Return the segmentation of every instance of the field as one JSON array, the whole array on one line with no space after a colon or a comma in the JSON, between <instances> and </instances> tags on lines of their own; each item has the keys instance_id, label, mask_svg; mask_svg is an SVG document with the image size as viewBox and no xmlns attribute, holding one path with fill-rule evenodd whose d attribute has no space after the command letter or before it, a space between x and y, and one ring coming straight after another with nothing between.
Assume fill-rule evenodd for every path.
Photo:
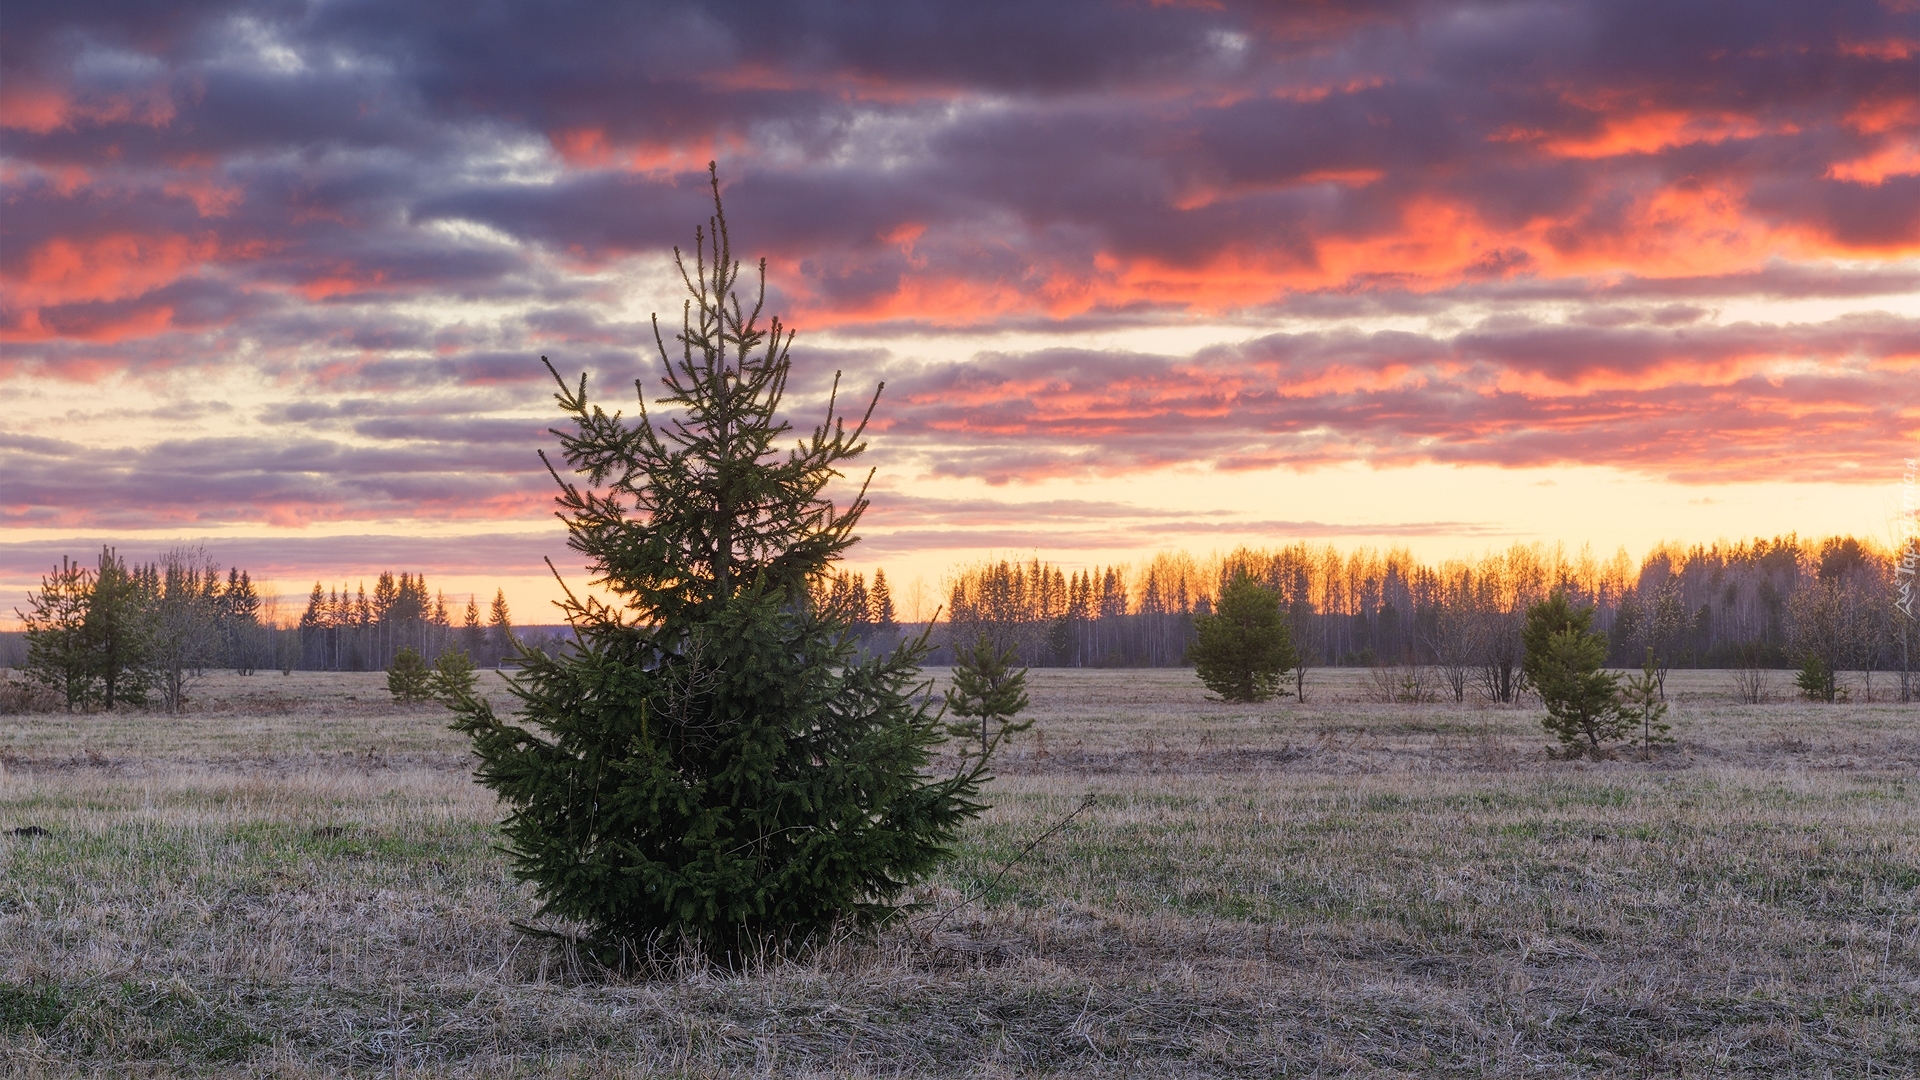
<instances>
[{"instance_id":1,"label":"field","mask_svg":"<svg viewBox=\"0 0 1920 1080\"><path fill-rule=\"evenodd\" d=\"M1652 760L1550 761L1535 710L1367 703L1355 673L1316 674L1314 702L1238 707L1208 703L1189 671L1033 672L1036 724L1003 763L988 812L943 873L918 891L927 913L872 940L845 940L798 960L623 981L585 970L566 946L515 931L533 906L491 845L497 809L437 709L393 707L376 675L268 674L210 679L191 715L0 716L0 1060L12 1075L102 1075L709 1076L1914 1076L1920 1066L1920 709L1897 705L1734 704L1724 673L1674 674L1676 746ZM1003 872L1002 867L1090 796L1093 805Z\"/></svg>"}]
</instances>

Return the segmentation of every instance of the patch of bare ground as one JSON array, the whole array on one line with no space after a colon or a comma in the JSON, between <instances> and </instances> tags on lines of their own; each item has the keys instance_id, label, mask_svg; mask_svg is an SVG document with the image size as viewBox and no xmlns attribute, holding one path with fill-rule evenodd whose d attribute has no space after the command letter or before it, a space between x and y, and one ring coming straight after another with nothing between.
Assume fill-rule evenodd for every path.
<instances>
[{"instance_id":1,"label":"patch of bare ground","mask_svg":"<svg viewBox=\"0 0 1920 1080\"><path fill-rule=\"evenodd\" d=\"M923 911L874 938L836 941L784 963L748 957L731 973L683 963L644 980L589 971L565 945L516 932L536 904L493 848L496 804L469 779L467 751L436 711L388 705L378 675L215 677L188 715L0 716L0 1059L12 1075L809 1076L1907 1076L1920 1074L1920 752L1913 705L1737 705L1725 673L1675 673L1670 682L1677 744L1648 760L1553 761L1533 708L1366 704L1362 673L1316 673L1311 702L1242 707L1207 702L1189 671L1034 672L1035 727L1002 762L991 809L965 836L951 865L917 892ZM1093 806L1009 868L1006 863L1091 795Z\"/></svg>"}]
</instances>

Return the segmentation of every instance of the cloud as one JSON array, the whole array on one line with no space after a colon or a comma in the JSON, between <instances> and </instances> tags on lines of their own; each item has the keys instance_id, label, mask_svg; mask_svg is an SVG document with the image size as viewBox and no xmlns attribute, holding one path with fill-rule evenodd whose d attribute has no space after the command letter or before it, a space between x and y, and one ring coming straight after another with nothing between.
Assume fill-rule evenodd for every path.
<instances>
[{"instance_id":1,"label":"cloud","mask_svg":"<svg viewBox=\"0 0 1920 1080\"><path fill-rule=\"evenodd\" d=\"M419 515L443 521L535 516L550 505L552 488L528 445L539 428L527 423L512 429L521 438L501 439L499 428L483 421L426 423L390 431L379 421L368 421L387 441L369 444L316 436L265 435L163 440L144 447L101 447L54 439L0 436L0 523L10 527L143 529L198 524L237 523L299 525L321 520L402 519Z\"/></svg>"},{"instance_id":2,"label":"cloud","mask_svg":"<svg viewBox=\"0 0 1920 1080\"><path fill-rule=\"evenodd\" d=\"M1500 526L1468 520L1380 522L1334 522L1253 518L1231 511L1186 511L1108 501L1056 499L1008 501L977 498L949 499L884 491L875 494L868 514L863 518L860 558L871 561L932 550L987 551L1087 550L1166 547L1210 537L1264 536L1279 542L1330 538L1392 540L1432 536L1469 537L1501 534Z\"/></svg>"},{"instance_id":3,"label":"cloud","mask_svg":"<svg viewBox=\"0 0 1920 1080\"><path fill-rule=\"evenodd\" d=\"M937 474L1005 482L1161 468L1311 468L1338 462L1599 463L1685 480L1738 472L1816 480L1911 443L1916 430L1915 329L1900 302L1920 288L1920 16L1882 4L1761 2L1725 12L1656 2L1378 3L1343 5L905 2L868 10L771 3L504 7L355 3L13 5L0 51L0 385L24 401L113 393L171 396L204 382L246 407L72 431L41 416L0 420L0 522L98 530L125 524L515 517L546 509L529 451L546 440L543 353L614 386L648 370L651 336L635 291L707 213L705 161L720 158L739 253L769 258L773 307L834 347L810 352L795 391L814 395L833 366L890 383L875 448ZM976 346L981 338L1177 328L1200 323L1244 329L1237 343L1187 351ZM1854 313L1721 320L1724 305L1824 300Z\"/></svg>"},{"instance_id":4,"label":"cloud","mask_svg":"<svg viewBox=\"0 0 1920 1080\"><path fill-rule=\"evenodd\" d=\"M1658 308L1637 325L1546 324L1522 319L1493 320L1447 338L1394 332L1282 334L1182 357L1060 349L980 356L969 362L921 366L889 373L891 404L883 429L890 451L917 453L935 473L1004 481L1048 476L1105 474L1201 462L1222 468L1315 467L1355 459L1385 465L1427 462L1513 466L1580 463L1614 466L1684 481L1711 478L1731 469L1782 479L1819 480L1869 460L1893 459L1920 426L1920 321L1889 316L1854 316L1811 325L1698 325Z\"/></svg>"}]
</instances>

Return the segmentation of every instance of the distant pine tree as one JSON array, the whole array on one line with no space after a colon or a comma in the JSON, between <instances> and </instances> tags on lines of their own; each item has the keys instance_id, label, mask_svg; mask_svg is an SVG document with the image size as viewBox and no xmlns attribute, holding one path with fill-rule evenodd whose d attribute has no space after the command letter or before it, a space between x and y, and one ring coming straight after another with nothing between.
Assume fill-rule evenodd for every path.
<instances>
[{"instance_id":1,"label":"distant pine tree","mask_svg":"<svg viewBox=\"0 0 1920 1080\"><path fill-rule=\"evenodd\" d=\"M872 625L873 621L869 594L862 574L854 573L852 579L849 594L849 610L850 620L856 630L864 630Z\"/></svg>"},{"instance_id":2,"label":"distant pine tree","mask_svg":"<svg viewBox=\"0 0 1920 1080\"><path fill-rule=\"evenodd\" d=\"M470 659L476 664L482 664L486 656L486 635L476 597L471 593L463 617L462 647Z\"/></svg>"},{"instance_id":3,"label":"distant pine tree","mask_svg":"<svg viewBox=\"0 0 1920 1080\"><path fill-rule=\"evenodd\" d=\"M496 595L491 604L489 616L489 646L496 665L504 658L512 654L518 646L513 632L510 612L503 590L496 590Z\"/></svg>"},{"instance_id":4,"label":"distant pine tree","mask_svg":"<svg viewBox=\"0 0 1920 1080\"><path fill-rule=\"evenodd\" d=\"M897 614L884 570L876 568L874 580L869 596L869 602L872 622L882 631L891 632L897 628Z\"/></svg>"},{"instance_id":5,"label":"distant pine tree","mask_svg":"<svg viewBox=\"0 0 1920 1080\"><path fill-rule=\"evenodd\" d=\"M227 584L220 594L217 607L217 616L226 662L240 674L251 675L255 668L262 637L259 619L260 601L247 573L234 566L229 571Z\"/></svg>"}]
</instances>

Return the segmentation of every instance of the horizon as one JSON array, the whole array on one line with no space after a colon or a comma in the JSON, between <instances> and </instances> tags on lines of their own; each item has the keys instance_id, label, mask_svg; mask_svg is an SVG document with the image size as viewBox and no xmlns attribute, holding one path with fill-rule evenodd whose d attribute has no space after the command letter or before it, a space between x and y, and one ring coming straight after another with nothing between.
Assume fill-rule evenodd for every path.
<instances>
[{"instance_id":1,"label":"horizon","mask_svg":"<svg viewBox=\"0 0 1920 1080\"><path fill-rule=\"evenodd\" d=\"M1159 549L1129 560L1075 561L1051 559L1038 552L988 552L942 565L938 577L900 575L886 564L863 564L853 558L837 564L841 571L857 573L870 580L875 570L886 571L902 623L925 623L927 613L944 605L954 582L965 572L1004 562L1026 565L1034 560L1069 574L1108 568L1120 570L1131 589L1137 590L1153 560L1165 556L1190 558L1205 575L1239 553L1268 553L1300 543L1320 550L1330 546L1344 559L1366 552L1386 557L1404 554L1423 567L1438 568L1453 561L1472 562L1502 554L1515 546L1528 547L1558 566L1589 562L1599 569L1624 560L1634 578L1658 554L1712 553L1758 542L1797 540L1809 555L1825 540L1853 538L1869 545L1874 554L1891 558L1899 549L1875 537L1841 533L1802 535L1790 532L1770 536L1718 537L1704 542L1659 541L1638 553L1621 544L1606 552L1586 543L1576 547L1561 541L1519 541L1473 550L1451 550L1439 556L1424 555L1403 543L1342 545L1301 538L1268 544L1198 551L1181 548ZM245 563L222 560L217 547L207 545L204 552L223 574L229 567L246 572L263 602L262 622L286 629L296 625L316 583L324 590L345 589L349 595L384 573L418 573L397 564L322 578L297 586L289 577L255 573ZM551 575L529 587L525 578L487 579L471 575L451 577L455 589L429 576L428 591L444 595L456 624L469 598L485 613L494 590L505 593L516 627L549 629L567 625L564 618L549 620ZM20 602L40 583L37 575L57 564L59 552L29 580L19 575L30 566L17 547L0 543L0 589L11 589L17 578ZM132 556L107 542L129 566L159 560L162 548ZM20 632L25 626L9 606L0 618L0 632ZM94 542L90 556L59 548L78 563L92 566L103 545ZM586 574L568 582L578 593ZM50 544L30 548L37 554L60 546ZM194 541L172 546L199 547ZM916 586L926 591L915 597Z\"/></svg>"}]
</instances>

